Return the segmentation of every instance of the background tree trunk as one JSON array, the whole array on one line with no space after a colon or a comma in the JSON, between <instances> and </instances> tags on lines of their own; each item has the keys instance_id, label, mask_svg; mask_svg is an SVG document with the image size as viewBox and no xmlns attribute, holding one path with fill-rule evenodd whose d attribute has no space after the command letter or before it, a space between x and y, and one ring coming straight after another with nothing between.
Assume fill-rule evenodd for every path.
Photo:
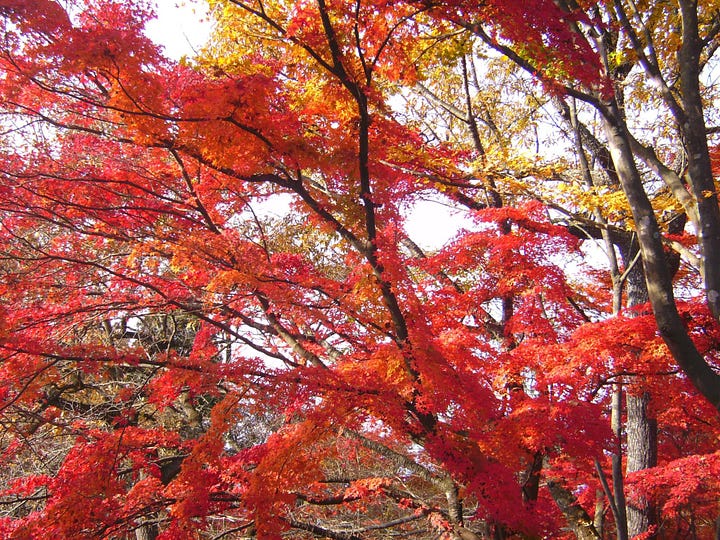
<instances>
[{"instance_id":1,"label":"background tree trunk","mask_svg":"<svg viewBox=\"0 0 720 540\"><path fill-rule=\"evenodd\" d=\"M629 473L656 466L657 462L657 424L655 420L648 417L647 409L650 399L647 393L638 396L630 394L626 396L627 416L627 450L626 473ZM639 500L627 505L628 534L631 538L648 530L651 526L656 525L655 509L644 500Z\"/></svg>"},{"instance_id":2,"label":"background tree trunk","mask_svg":"<svg viewBox=\"0 0 720 540\"><path fill-rule=\"evenodd\" d=\"M136 540L155 540L158 535L158 527L154 524L148 524L140 526L135 532Z\"/></svg>"},{"instance_id":3,"label":"background tree trunk","mask_svg":"<svg viewBox=\"0 0 720 540\"><path fill-rule=\"evenodd\" d=\"M655 420L648 417L647 411L650 400L650 395L646 391L639 395L631 391L626 393L626 474L655 466L657 462L657 424ZM645 532L657 524L654 509L644 501L636 501L632 504L626 504L626 511L628 534L630 538ZM648 303L648 294L642 264L639 260L628 274L626 303L629 308ZM638 250L638 245L634 242L625 250L621 249L622 256L626 266L630 264Z\"/></svg>"}]
</instances>

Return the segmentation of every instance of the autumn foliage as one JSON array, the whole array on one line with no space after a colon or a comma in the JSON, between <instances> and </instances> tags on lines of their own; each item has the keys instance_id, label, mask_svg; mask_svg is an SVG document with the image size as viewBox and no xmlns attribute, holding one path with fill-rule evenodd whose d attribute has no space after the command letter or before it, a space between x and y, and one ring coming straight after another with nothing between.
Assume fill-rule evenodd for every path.
<instances>
[{"instance_id":1,"label":"autumn foliage","mask_svg":"<svg viewBox=\"0 0 720 540\"><path fill-rule=\"evenodd\" d=\"M644 537L712 538L717 528L720 475L718 391L720 335L709 237L699 237L692 225L711 223L717 207L715 187L700 198L697 160L672 169L665 165L677 149L632 147L652 201L645 215L611 137L598 136L597 184L581 182L581 144L574 159L559 154L564 142L527 152L530 116L520 118L535 91L582 135L580 120L560 105L572 97L599 111L610 125L625 69L646 65L627 42L650 39L663 20L653 6L638 5L649 35L617 37L606 4L500 0L488 2L278 1L211 0L216 32L196 58L173 61L142 30L154 13L143 1L0 0L0 146L0 536L4 538L388 538L610 538L620 535L619 494L629 507L653 509ZM653 467L634 470L622 427L631 415L611 412L615 397L643 398L657 456ZM407 225L414 211L427 199L464 213L465 224L443 245L430 245ZM716 45L716 5L695 6L708 47ZM606 31L629 48L604 58L594 29ZM647 98L639 84L627 101L628 115ZM658 258L645 227L654 222L662 257ZM672 52L657 50L655 59L667 72ZM670 296L655 272L657 267L668 268ZM666 325L660 296L677 311ZM658 141L691 140L667 132ZM490 90L473 69L485 69Z\"/></svg>"}]
</instances>

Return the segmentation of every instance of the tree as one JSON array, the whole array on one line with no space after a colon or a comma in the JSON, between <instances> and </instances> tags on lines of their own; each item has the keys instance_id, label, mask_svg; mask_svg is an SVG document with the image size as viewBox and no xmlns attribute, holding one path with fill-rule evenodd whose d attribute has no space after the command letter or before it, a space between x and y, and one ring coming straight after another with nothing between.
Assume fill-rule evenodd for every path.
<instances>
[{"instance_id":1,"label":"tree","mask_svg":"<svg viewBox=\"0 0 720 540\"><path fill-rule=\"evenodd\" d=\"M451 2L436 4L445 17L449 17L547 84L591 106L602 120L614 172L628 200L643 257L644 271L648 285L649 298L661 332L674 357L705 397L718 408L720 404L720 381L718 375L697 351L682 324L673 296L671 267L664 253L660 227L641 175L638 161L651 170L667 187L684 215L692 224L698 239L699 261L708 305L717 320L719 315L716 253L720 239L720 217L710 158L702 88L702 71L712 65L717 29L712 23L715 8L694 2L678 2L678 8L666 12L666 6L649 6L644 10L633 4L627 6L617 2L606 5L592 5L587 11L574 4L540 2L540 6L500 4L496 7L501 16L488 27L484 13L465 13L459 18L451 13L456 6ZM663 159L662 151L633 137L624 108L626 102L621 86L635 67L648 85L657 88L656 99L667 110L675 136L667 157L675 157L679 145L687 161L679 173ZM515 10L540 8L549 15L536 25L514 24L520 18ZM660 21L669 23L673 29L681 28L681 32L671 33L671 45L657 43L669 34ZM550 63L548 44L556 47L556 60Z\"/></svg>"},{"instance_id":2,"label":"tree","mask_svg":"<svg viewBox=\"0 0 720 540\"><path fill-rule=\"evenodd\" d=\"M480 13L451 14L459 25L471 31L485 44L564 95L554 100L560 117L574 134L575 149L584 168L585 184L595 189L615 184L623 188L635 222L641 225L630 229L634 236L621 235L622 230L609 231L599 202L594 210L597 223L591 229L602 231L607 253L612 254L617 244L627 269L628 305L643 304L649 296L662 333L675 358L705 396L717 406L717 372L694 350L673 304L671 279L678 269L679 253L664 254L655 220L670 237L682 233L688 219L698 234L699 257L690 255L704 277L708 303L716 316L713 269L708 275L707 266L717 264L705 259L706 253L717 253L717 204L708 151L706 121L713 113L705 108L702 71L712 71L717 28L711 23L714 6L679 2L677 7L615 3L582 8L572 3L542 6L543 12L554 12L558 18L520 32L506 24L503 16L489 19ZM639 451L643 456L628 455L628 471L651 467L654 461L652 421L646 418L647 396L628 396L628 421L641 423L627 426L630 434L645 433L646 437L628 437L628 452ZM602 119L607 146L576 118L575 99L586 104ZM648 101L662 104L665 110L653 126L645 121ZM651 518L632 513L630 527L635 535L645 530ZM604 173L604 178L590 175L583 146ZM632 243L636 230L643 259L636 265ZM578 68L581 62L600 75L586 80ZM618 286L622 287L621 273L613 269L613 282L619 307ZM556 62L548 62L548 42L557 46ZM513 5L497 6L506 17L514 17ZM639 130L651 127L653 136L648 140ZM643 228L644 222L652 224L652 240ZM643 286L643 274L647 280L649 291ZM655 196L663 182L666 188Z\"/></svg>"},{"instance_id":3,"label":"tree","mask_svg":"<svg viewBox=\"0 0 720 540\"><path fill-rule=\"evenodd\" d=\"M482 101L472 39L484 39L547 83L559 101L562 92L598 106L606 122L615 105L597 51L577 36L594 21L549 5L546 19L530 24L522 6L494 5L500 41L490 38L473 6L372 2L263 3L234 0L210 4L218 23L214 40L197 60L172 63L141 32L152 12L135 3L100 1L66 10L50 0L1 4L4 152L0 166L2 355L3 483L3 537L112 538L275 537L288 530L296 537L363 538L397 534L450 538L563 536L597 538L605 509L594 511L597 490L604 488L622 526L602 465L617 445L607 421L613 382L632 374L653 405L670 380L674 389L664 402L680 415L657 410L660 475L636 474L628 494L653 501L678 520L668 530L705 536L714 507L702 495L716 486L702 476L717 469L718 420L690 384L698 385L693 365L713 370L719 338L715 314L699 300L680 305L677 317L696 354L678 371L654 330L660 320L657 287L668 293L672 257L653 260L652 215L642 222L630 196L634 222L612 223L607 209L590 197L570 201L565 209L575 221L558 223L531 185L553 186L571 167L515 154L494 108ZM605 276L596 274L583 258L578 224L627 240L636 226L654 317L643 311L606 320L614 299ZM475 225L444 247L424 251L403 229L409 206L427 195L465 209ZM417 89L452 120L432 132L414 121L411 108L397 113L388 103L407 89ZM631 196L634 176L624 177L619 141L608 136L611 161L602 162ZM674 467L690 473L680 493L670 488ZM571 118L577 137L587 147L591 128ZM572 259L582 278L570 279L559 266ZM713 217L703 201L692 220L702 224ZM561 46L557 65L547 63L547 44ZM271 204L285 204L288 210L278 218L264 211ZM679 231L671 239L676 250L690 239ZM692 293L700 282L681 271ZM698 389L712 402L712 381ZM704 285L714 287L707 258ZM454 65L442 82L433 72ZM526 37L522 55L509 47ZM496 144L484 140L483 122Z\"/></svg>"}]
</instances>

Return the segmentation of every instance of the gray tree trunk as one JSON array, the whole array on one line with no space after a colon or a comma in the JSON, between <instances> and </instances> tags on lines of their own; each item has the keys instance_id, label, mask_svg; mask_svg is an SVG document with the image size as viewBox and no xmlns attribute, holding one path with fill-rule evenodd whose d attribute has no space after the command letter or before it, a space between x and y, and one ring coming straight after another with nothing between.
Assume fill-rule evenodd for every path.
<instances>
[{"instance_id":1,"label":"gray tree trunk","mask_svg":"<svg viewBox=\"0 0 720 540\"><path fill-rule=\"evenodd\" d=\"M648 406L651 398L647 392L637 395L631 391L626 396L626 474L655 466L657 462L657 421L648 416ZM646 500L641 499L627 505L626 512L628 534L629 538L645 532L657 524L657 520L654 509ZM629 308L646 303L649 299L642 264L638 263L631 271L628 276L626 301ZM626 250L620 249L626 265L634 258L637 249L637 245L632 245Z\"/></svg>"},{"instance_id":2,"label":"gray tree trunk","mask_svg":"<svg viewBox=\"0 0 720 540\"><path fill-rule=\"evenodd\" d=\"M155 540L159 534L157 526L153 524L148 524L140 526L135 532L136 540Z\"/></svg>"},{"instance_id":3,"label":"gray tree trunk","mask_svg":"<svg viewBox=\"0 0 720 540\"><path fill-rule=\"evenodd\" d=\"M639 396L628 394L626 399L627 413L627 451L626 472L629 473L656 466L657 462L657 421L648 417L647 409L650 399L646 392ZM657 524L654 508L645 500L641 498L634 503L628 504L627 510L628 532L630 537L646 532L651 526Z\"/></svg>"}]
</instances>

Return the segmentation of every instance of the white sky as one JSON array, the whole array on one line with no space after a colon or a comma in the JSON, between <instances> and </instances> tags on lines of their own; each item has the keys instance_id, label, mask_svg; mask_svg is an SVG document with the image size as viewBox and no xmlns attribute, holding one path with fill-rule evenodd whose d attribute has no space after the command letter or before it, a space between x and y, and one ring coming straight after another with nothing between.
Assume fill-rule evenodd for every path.
<instances>
[{"instance_id":1,"label":"white sky","mask_svg":"<svg viewBox=\"0 0 720 540\"><path fill-rule=\"evenodd\" d=\"M146 33L154 41L165 46L167 56L177 60L184 56L192 56L208 39L211 29L207 14L207 6L205 2L194 0L156 0L158 18L147 24Z\"/></svg>"}]
</instances>

